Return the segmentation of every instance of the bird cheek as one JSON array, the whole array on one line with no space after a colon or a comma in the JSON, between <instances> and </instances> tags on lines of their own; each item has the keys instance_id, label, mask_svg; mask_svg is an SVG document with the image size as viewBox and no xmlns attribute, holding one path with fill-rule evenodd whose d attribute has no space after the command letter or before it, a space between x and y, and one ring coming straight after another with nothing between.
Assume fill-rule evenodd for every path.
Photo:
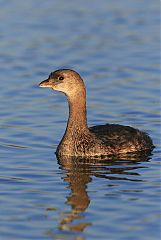
<instances>
[{"instance_id":1,"label":"bird cheek","mask_svg":"<svg viewBox=\"0 0 161 240\"><path fill-rule=\"evenodd\" d=\"M62 84L58 81L54 81L52 84L52 89L54 90L61 91L62 87L61 86Z\"/></svg>"}]
</instances>

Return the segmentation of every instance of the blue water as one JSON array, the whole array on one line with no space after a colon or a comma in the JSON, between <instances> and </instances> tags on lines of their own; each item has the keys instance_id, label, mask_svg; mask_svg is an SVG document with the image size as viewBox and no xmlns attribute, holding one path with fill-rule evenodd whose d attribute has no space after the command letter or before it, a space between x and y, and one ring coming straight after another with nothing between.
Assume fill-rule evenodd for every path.
<instances>
[{"instance_id":1,"label":"blue water","mask_svg":"<svg viewBox=\"0 0 161 240\"><path fill-rule=\"evenodd\" d=\"M32 0L23 1L19 0L8 1L0 0L0 148L0 239L5 240L40 240L44 239L67 240L156 240L160 238L161 219L160 214L160 131L160 112L159 37L159 1L141 0L132 1L118 0L85 1L45 0L36 1ZM73 161L69 159L56 159L54 152L65 130L68 112L67 103L64 95L50 90L38 88L38 83L45 79L51 71L61 67L72 68L79 72L85 80L87 91L88 122L90 126L106 123L116 123L136 127L149 133L153 140L156 147L150 156L139 156L134 160L127 159L101 162Z\"/></svg>"}]
</instances>

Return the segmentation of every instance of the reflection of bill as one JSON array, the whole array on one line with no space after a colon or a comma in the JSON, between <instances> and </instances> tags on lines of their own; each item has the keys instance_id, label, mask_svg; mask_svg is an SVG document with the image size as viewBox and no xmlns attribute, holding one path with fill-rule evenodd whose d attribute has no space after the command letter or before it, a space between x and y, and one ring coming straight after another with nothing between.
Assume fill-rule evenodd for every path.
<instances>
[{"instance_id":1,"label":"reflection of bill","mask_svg":"<svg viewBox=\"0 0 161 240\"><path fill-rule=\"evenodd\" d=\"M67 230L81 232L88 226L92 225L92 222L85 222L85 214L83 214L88 208L90 202L90 198L88 194L87 187L88 183L92 181L92 176L100 178L104 178L108 180L114 180L137 181L143 181L135 178L139 173L137 173L137 169L142 167L139 162L148 161L148 155L136 155L132 154L127 160L127 154L126 158L118 159L105 159L101 161L94 159L87 159L63 157L63 158L57 160L60 165L62 170L65 170L64 181L68 183L70 188L71 192L67 199L66 203L71 206L71 211L67 212L62 212L62 217L58 227L62 230ZM75 219L77 223L74 224Z\"/></svg>"}]
</instances>

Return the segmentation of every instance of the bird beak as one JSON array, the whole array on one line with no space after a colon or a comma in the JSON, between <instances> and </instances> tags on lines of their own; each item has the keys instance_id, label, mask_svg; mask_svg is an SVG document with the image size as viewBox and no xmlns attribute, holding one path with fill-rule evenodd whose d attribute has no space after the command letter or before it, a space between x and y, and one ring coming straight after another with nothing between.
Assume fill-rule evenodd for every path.
<instances>
[{"instance_id":1,"label":"bird beak","mask_svg":"<svg viewBox=\"0 0 161 240\"><path fill-rule=\"evenodd\" d=\"M43 81L39 84L39 87L49 88L52 87L52 83L51 83L50 79L47 79Z\"/></svg>"}]
</instances>

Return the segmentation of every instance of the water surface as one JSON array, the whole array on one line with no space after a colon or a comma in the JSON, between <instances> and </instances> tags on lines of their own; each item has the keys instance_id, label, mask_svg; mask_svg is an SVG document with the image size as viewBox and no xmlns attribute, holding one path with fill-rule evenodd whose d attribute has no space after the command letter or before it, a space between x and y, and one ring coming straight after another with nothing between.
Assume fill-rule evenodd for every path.
<instances>
[{"instance_id":1,"label":"water surface","mask_svg":"<svg viewBox=\"0 0 161 240\"><path fill-rule=\"evenodd\" d=\"M130 1L72 1L45 1L21 0L7 1L0 0L0 87L1 91L0 100L0 214L0 238L4 240L46 239L81 240L105 239L117 240L152 240L160 238L160 122L160 115L159 36L159 1L142 0ZM85 81L87 88L88 121L90 126L108 122L132 126L148 132L152 138L156 147L151 155L145 156L138 156L134 159L115 159L98 162L66 159L56 159L55 150L65 130L68 111L65 95L48 90L38 88L38 83L47 77L50 72L61 67L73 68L81 74Z\"/></svg>"}]
</instances>

